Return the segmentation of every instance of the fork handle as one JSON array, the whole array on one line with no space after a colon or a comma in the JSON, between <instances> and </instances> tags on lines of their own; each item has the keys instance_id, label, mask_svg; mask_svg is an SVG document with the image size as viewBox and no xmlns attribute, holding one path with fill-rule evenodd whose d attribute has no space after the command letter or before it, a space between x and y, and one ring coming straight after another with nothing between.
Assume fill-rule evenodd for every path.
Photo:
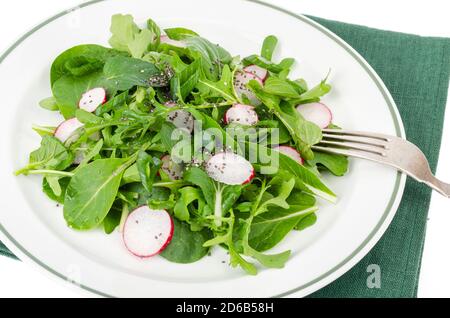
<instances>
[{"instance_id":1,"label":"fork handle","mask_svg":"<svg viewBox=\"0 0 450 318\"><path fill-rule=\"evenodd\" d=\"M430 182L425 182L432 188L448 198L450 198L450 184L448 184L444 182L441 181L434 176L432 176L429 181Z\"/></svg>"}]
</instances>

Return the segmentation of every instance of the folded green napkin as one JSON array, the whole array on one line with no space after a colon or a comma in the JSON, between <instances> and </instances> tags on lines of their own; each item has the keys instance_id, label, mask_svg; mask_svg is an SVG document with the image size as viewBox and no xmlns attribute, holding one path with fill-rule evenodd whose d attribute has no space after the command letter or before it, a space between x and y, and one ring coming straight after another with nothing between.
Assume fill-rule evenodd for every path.
<instances>
[{"instance_id":1,"label":"folded green napkin","mask_svg":"<svg viewBox=\"0 0 450 318\"><path fill-rule=\"evenodd\" d=\"M390 91L398 106L405 126L408 139L418 145L425 153L434 172L438 159L450 69L450 39L422 37L378 30L316 18L312 18L337 34L357 50L373 67L381 77ZM425 234L425 227L431 192L429 188L408 179L402 202L395 218L383 238L360 263L338 280L311 296L315 297L416 297L419 271ZM366 270L369 264L378 264L381 269L381 289L369 289L366 284L368 274ZM13 256L4 245L0 243L0 254Z\"/></svg>"},{"instance_id":2,"label":"folded green napkin","mask_svg":"<svg viewBox=\"0 0 450 318\"><path fill-rule=\"evenodd\" d=\"M450 72L450 39L426 37L378 30L321 19L312 17L314 20L331 30L343 39L362 55L381 77L392 95L398 107L405 127L407 139L419 146L428 159L434 173L438 161ZM339 279L312 295L314 297L416 297L417 290L431 190L427 187L408 178L402 201L392 223L380 241L357 265ZM381 288L367 288L367 279L369 275L367 269L370 264L378 264L381 270Z\"/></svg>"}]
</instances>

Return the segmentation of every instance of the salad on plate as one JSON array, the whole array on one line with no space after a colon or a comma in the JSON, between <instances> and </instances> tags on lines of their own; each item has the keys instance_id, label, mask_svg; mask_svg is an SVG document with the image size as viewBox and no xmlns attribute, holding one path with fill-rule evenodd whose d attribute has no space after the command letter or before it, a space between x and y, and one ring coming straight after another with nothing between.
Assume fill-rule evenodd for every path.
<instances>
[{"instance_id":1,"label":"salad on plate","mask_svg":"<svg viewBox=\"0 0 450 318\"><path fill-rule=\"evenodd\" d=\"M50 72L52 96L41 101L40 106L47 110L59 112L64 118L57 127L37 126L32 127L42 138L40 147L29 154L29 164L16 171L16 175L42 175L42 191L52 200L63 205L63 216L68 226L74 230L102 229L106 233L120 232L127 250L138 257L147 258L158 255L174 263L193 263L205 257L214 246L228 250L230 266L239 267L253 276L260 267L283 268L290 255L289 249L280 253L267 252L293 231L300 231L316 223L317 198L334 202L337 195L322 182L322 173L344 176L348 167L347 157L315 151L313 146L321 141L323 128L338 128L333 124L331 110L319 100L332 89L326 77L321 82L309 87L304 79L289 77L295 59L286 58L276 62L274 55L278 40L273 34L265 38L260 52L246 57L233 56L224 48L183 27L162 29L150 18L142 29L130 15L117 14L112 17L110 48L94 44L78 45L63 52L53 62Z\"/></svg>"}]
</instances>

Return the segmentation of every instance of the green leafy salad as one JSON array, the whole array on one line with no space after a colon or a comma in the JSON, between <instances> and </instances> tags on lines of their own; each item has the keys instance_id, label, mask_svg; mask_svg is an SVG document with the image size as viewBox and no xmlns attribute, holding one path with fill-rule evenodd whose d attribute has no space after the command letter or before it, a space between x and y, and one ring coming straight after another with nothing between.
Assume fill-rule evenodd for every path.
<instances>
[{"instance_id":1,"label":"green leafy salad","mask_svg":"<svg viewBox=\"0 0 450 318\"><path fill-rule=\"evenodd\" d=\"M331 90L326 78L310 88L304 79L288 77L295 59L274 60L273 56L278 40L273 34L265 38L260 52L243 58L231 55L228 51L191 30L180 27L161 29L152 19L142 28L135 23L132 16L117 14L112 17L110 48L92 44L75 46L61 53L51 65L50 82L53 96L41 101L40 106L50 111L57 111L65 118L57 127L37 126L32 127L42 138L40 147L29 154L29 164L17 171L17 175L43 175L42 190L49 198L63 205L63 215L69 227L75 230L101 229L107 234L119 231L128 252L143 258L159 255L172 262L193 263L205 257L214 245L227 250L231 267L240 266L246 273L254 275L260 267L283 268L290 255L290 250L279 253L267 252L292 232L302 231L316 222L317 198L334 202L337 196L322 182L321 175L327 172L340 177L347 172L347 157L315 151L313 146L321 141L323 128L338 128L332 122L332 112L319 99Z\"/></svg>"}]
</instances>

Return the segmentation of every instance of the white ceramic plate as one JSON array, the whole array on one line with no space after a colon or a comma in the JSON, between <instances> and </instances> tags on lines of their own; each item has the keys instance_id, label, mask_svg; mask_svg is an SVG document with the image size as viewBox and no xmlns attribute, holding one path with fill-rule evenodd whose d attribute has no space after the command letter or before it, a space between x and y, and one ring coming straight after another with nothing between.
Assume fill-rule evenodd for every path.
<instances>
[{"instance_id":1,"label":"white ceramic plate","mask_svg":"<svg viewBox=\"0 0 450 318\"><path fill-rule=\"evenodd\" d=\"M0 214L0 239L19 257L54 275L72 281L87 291L106 296L193 297L237 297L304 296L330 283L351 268L374 246L392 220L402 195L406 177L389 168L359 160L351 160L349 175L341 178L326 178L327 183L340 196L337 205L321 202L316 225L300 233L291 233L279 249L292 248L292 256L284 269L262 269L257 276L246 276L240 269L233 269L222 262L229 259L223 250L217 248L211 256L189 266L170 263L159 257L146 260L137 259L126 251L117 232L107 237L102 231L76 232L66 227L62 214L62 209L47 199L40 189L41 178L37 176L14 177L12 172L26 163L28 153L38 146L40 138L30 129L32 124L54 125L61 118L37 107L38 101L50 95L49 70L52 61L60 52L74 45L88 43L108 44L110 16L116 13L131 13L137 21L144 22L149 16L163 27L184 26L195 30L207 38L222 45L234 54L244 56L259 51L263 38L269 34L275 34L281 40L276 57L296 57L297 63L294 74L306 78L309 83L317 83L332 69L330 80L334 90L323 100L334 110L334 122L347 129L381 132L404 137L402 122L391 96L379 78L367 63L349 46L329 31L308 19L264 4L244 0L218 1L199 0L195 1L172 0L158 1L138 0L116 1L91 1L91 2L53 17L32 30L11 47L0 59L0 86L2 90L2 110L0 172L2 207Z\"/></svg>"}]
</instances>

